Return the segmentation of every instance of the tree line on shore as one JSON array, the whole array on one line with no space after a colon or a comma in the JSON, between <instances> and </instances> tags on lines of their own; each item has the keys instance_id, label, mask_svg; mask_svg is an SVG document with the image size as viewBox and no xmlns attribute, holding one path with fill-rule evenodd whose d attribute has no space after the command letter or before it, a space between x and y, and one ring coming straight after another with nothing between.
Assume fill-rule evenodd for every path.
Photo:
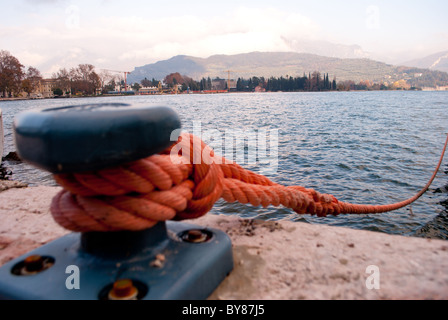
<instances>
[{"instance_id":1,"label":"tree line on shore","mask_svg":"<svg viewBox=\"0 0 448 320\"><path fill-rule=\"evenodd\" d=\"M31 93L35 90L39 82L43 78L39 70L31 66L26 69L25 68L16 57L12 56L8 51L0 50L0 96L7 97L17 96L21 92Z\"/></svg>"},{"instance_id":2,"label":"tree line on shore","mask_svg":"<svg viewBox=\"0 0 448 320\"><path fill-rule=\"evenodd\" d=\"M322 74L316 71L312 73L305 74L301 77L284 76L266 78L264 77L238 78L233 88L231 84L229 91L242 92L253 92L257 90L271 92L313 92L328 91L385 90L416 90L417 88L409 86L404 79L390 84L384 83L377 83L367 80L356 83L350 80L337 81L335 76L331 81L328 73ZM196 81L187 76L183 76L176 72L169 75L163 79L163 83L167 86L171 88L177 85L181 85L181 91L188 91L228 90L228 80L219 78L203 78L199 81ZM146 78L141 81L141 85L145 87L157 86L160 81L153 78L150 81ZM216 83L221 84L218 88Z\"/></svg>"},{"instance_id":3,"label":"tree line on shore","mask_svg":"<svg viewBox=\"0 0 448 320\"><path fill-rule=\"evenodd\" d=\"M36 68L30 66L26 69L17 58L13 56L7 51L1 49L0 54L0 96L5 97L16 97L24 92L28 97L37 90L43 79L41 72ZM73 94L91 95L95 94L97 89L101 87L101 78L95 71L95 66L88 64L82 64L69 70L62 68L57 72L52 75L52 89L56 95Z\"/></svg>"},{"instance_id":4,"label":"tree line on shore","mask_svg":"<svg viewBox=\"0 0 448 320\"><path fill-rule=\"evenodd\" d=\"M236 85L236 91L253 91L257 88L263 89L266 91L276 92L280 91L285 92L308 91L332 91L337 90L337 85L336 78L330 81L328 73L322 75L322 74L316 71L307 75L305 74L301 77L284 76L278 77L270 77L268 80L263 77L254 77L247 79L239 78Z\"/></svg>"},{"instance_id":5,"label":"tree line on shore","mask_svg":"<svg viewBox=\"0 0 448 320\"><path fill-rule=\"evenodd\" d=\"M230 91L243 92L252 92L258 89L274 92L283 91L287 92L298 91L328 91L337 90L337 85L336 78L330 81L328 73L322 74L318 72L308 73L308 76L304 74L303 77L295 77L289 76L273 77L267 78L254 76L250 78L238 78L235 85L235 80L232 81L234 86L230 85ZM229 90L229 85L228 80L219 78L212 79L203 77L200 81L196 81L187 76L183 76L178 73L172 73L164 78L163 81L168 87L173 87L176 85L181 85L182 90L200 91L217 90ZM151 86L156 86L159 81L155 79L149 80L146 78L141 81L142 86L146 87Z\"/></svg>"},{"instance_id":6,"label":"tree line on shore","mask_svg":"<svg viewBox=\"0 0 448 320\"><path fill-rule=\"evenodd\" d=\"M132 84L131 88L136 92L142 87L158 87L161 82L167 89L176 87L176 91L193 91L224 90L240 92L267 91L273 92L318 91L330 91L409 89L413 89L401 84L388 85L373 83L369 81L362 81L358 83L351 81L336 82L336 77L330 80L329 74L316 72L305 74L301 77L284 76L267 78L254 76L248 79L242 78L232 81L230 88L227 80L218 78L212 79L208 77L197 81L187 76L174 73L167 75L162 81L154 79L150 80L146 78L137 83ZM117 90L122 91L128 90L122 77L112 74L106 70L98 73L92 64L81 64L69 70L62 68L52 75L51 89L56 96L69 95L95 95ZM0 50L0 97L14 97L24 93L29 97L31 93L35 92L43 79L42 75L38 69L31 67L25 68L16 57L12 56L8 51Z\"/></svg>"}]
</instances>

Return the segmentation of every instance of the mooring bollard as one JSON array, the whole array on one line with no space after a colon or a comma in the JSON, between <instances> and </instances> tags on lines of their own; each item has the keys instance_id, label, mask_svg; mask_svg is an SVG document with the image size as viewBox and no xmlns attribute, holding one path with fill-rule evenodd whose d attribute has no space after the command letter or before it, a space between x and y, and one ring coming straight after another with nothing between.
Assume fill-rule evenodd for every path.
<instances>
[{"instance_id":1,"label":"mooring bollard","mask_svg":"<svg viewBox=\"0 0 448 320\"><path fill-rule=\"evenodd\" d=\"M206 299L233 269L233 259L230 239L224 232L180 222L170 221L161 221L151 228L135 231L73 232L9 262L0 269L0 299L90 300L149 300ZM15 134L17 150L22 160L55 174L64 174L99 170L145 158L164 150L174 143L171 139L172 132L181 126L177 113L166 107L140 107L127 104L93 104L29 111L18 115L15 121Z\"/></svg>"}]
</instances>

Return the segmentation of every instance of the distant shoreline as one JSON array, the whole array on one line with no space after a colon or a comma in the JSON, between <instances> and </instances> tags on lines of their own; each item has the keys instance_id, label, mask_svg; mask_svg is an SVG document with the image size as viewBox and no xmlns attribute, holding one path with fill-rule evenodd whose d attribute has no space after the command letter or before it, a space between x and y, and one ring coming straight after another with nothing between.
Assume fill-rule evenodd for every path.
<instances>
[{"instance_id":1,"label":"distant shoreline","mask_svg":"<svg viewBox=\"0 0 448 320\"><path fill-rule=\"evenodd\" d=\"M236 94L245 93L293 93L301 93L299 92L307 93L312 92L316 93L337 92L385 92L395 91L400 92L404 91L417 92L448 92L448 90L343 90L339 91L335 90L333 91L279 91L257 92L194 92L188 93L168 94L164 93L162 94L146 95L142 95L134 94L136 95L124 94L108 94L93 96L83 96L61 97L35 98L26 98L22 97L10 98L0 98L0 102L3 101L11 101L34 100L62 99L90 98L111 97L120 97L129 96L133 97L140 96L148 96L171 95L188 95L195 94L193 95L212 94L217 94L238 93Z\"/></svg>"}]
</instances>

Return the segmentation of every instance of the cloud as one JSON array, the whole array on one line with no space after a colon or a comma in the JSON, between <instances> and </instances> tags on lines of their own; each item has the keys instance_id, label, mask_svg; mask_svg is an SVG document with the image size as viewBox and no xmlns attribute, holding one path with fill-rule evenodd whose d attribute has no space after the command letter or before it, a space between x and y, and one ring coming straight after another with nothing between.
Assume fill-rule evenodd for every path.
<instances>
[{"instance_id":1,"label":"cloud","mask_svg":"<svg viewBox=\"0 0 448 320\"><path fill-rule=\"evenodd\" d=\"M28 4L37 5L35 4L39 5L43 4L44 5L51 4L55 4L61 1L59 0L26 0L24 1Z\"/></svg>"},{"instance_id":2,"label":"cloud","mask_svg":"<svg viewBox=\"0 0 448 320\"><path fill-rule=\"evenodd\" d=\"M165 18L149 21L139 18L122 18L115 21L115 35L127 42L133 44L132 48L119 56L122 61L129 59L141 60L148 59L145 63L179 54L193 55L203 57L207 57L214 54L231 54L255 51L291 51L290 42L295 39L312 39L317 37L320 30L319 26L310 19L297 13L291 13L274 9L256 9L244 7L239 7L230 17L219 17L202 18L189 16Z\"/></svg>"},{"instance_id":3,"label":"cloud","mask_svg":"<svg viewBox=\"0 0 448 320\"><path fill-rule=\"evenodd\" d=\"M21 59L20 58L21 63L27 66L36 66L41 64L45 61L46 57L41 54L24 50L26 51L22 51L18 52L18 56L19 54Z\"/></svg>"},{"instance_id":4,"label":"cloud","mask_svg":"<svg viewBox=\"0 0 448 320\"><path fill-rule=\"evenodd\" d=\"M274 8L259 8L240 7L236 11L232 24L243 32L251 32L255 31L274 34L280 37L282 36L288 38L314 38L320 31L320 27L311 19L297 12L293 12L285 11Z\"/></svg>"},{"instance_id":5,"label":"cloud","mask_svg":"<svg viewBox=\"0 0 448 320\"><path fill-rule=\"evenodd\" d=\"M292 12L271 8L259 8L239 7L225 15L186 15L168 16L149 19L140 16L103 15L102 11L92 12L65 1L66 5L40 18L35 17L29 24L37 23L35 27L15 28L14 35L9 34L9 41L17 41L21 43L18 51L25 64L33 64L44 72L54 72L55 66L73 67L80 63L96 63L99 68L128 69L180 54L193 55L201 57L207 57L214 54L231 54L255 51L290 51L292 39L311 39L319 36L320 28L315 22L297 12ZM55 1L45 0L41 3L51 3Z\"/></svg>"},{"instance_id":6,"label":"cloud","mask_svg":"<svg viewBox=\"0 0 448 320\"><path fill-rule=\"evenodd\" d=\"M445 31L447 22L442 18L446 3L431 0L432 14L423 14L423 4L418 5L419 10L411 3L407 6L385 3L374 7L354 1L349 5L331 1L290 1L287 5L283 2L251 1L210 2L206 4L196 0L186 1L151 2L140 0L135 0L129 5L117 0L90 1L86 0L22 0L10 1L3 7L0 22L0 49L7 50L16 55L23 64L36 66L43 72L52 71L56 66L73 67L80 63L91 63L101 68L131 70L135 67L181 54L205 57L215 54L230 54L254 51L302 51L336 42L351 45L357 44L373 53L382 53L399 58L410 54L426 55L436 51L446 50L447 36ZM397 35L396 30L408 30ZM394 13L394 19L385 19ZM335 51L330 49L321 54Z\"/></svg>"}]
</instances>

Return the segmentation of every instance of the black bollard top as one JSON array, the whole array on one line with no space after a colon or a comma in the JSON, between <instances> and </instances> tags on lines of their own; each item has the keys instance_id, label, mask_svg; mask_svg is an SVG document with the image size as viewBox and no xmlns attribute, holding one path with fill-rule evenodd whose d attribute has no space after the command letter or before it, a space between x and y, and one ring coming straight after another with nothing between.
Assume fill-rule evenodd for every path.
<instances>
[{"instance_id":1,"label":"black bollard top","mask_svg":"<svg viewBox=\"0 0 448 320\"><path fill-rule=\"evenodd\" d=\"M55 173L63 173L92 171L141 159L162 151L174 143L177 139L180 130L172 134L174 130L180 129L181 125L179 117L172 109L165 107L143 107L120 103L107 103L103 104L91 104L27 111L16 116L14 124L16 146L20 158L42 169Z\"/></svg>"}]
</instances>

